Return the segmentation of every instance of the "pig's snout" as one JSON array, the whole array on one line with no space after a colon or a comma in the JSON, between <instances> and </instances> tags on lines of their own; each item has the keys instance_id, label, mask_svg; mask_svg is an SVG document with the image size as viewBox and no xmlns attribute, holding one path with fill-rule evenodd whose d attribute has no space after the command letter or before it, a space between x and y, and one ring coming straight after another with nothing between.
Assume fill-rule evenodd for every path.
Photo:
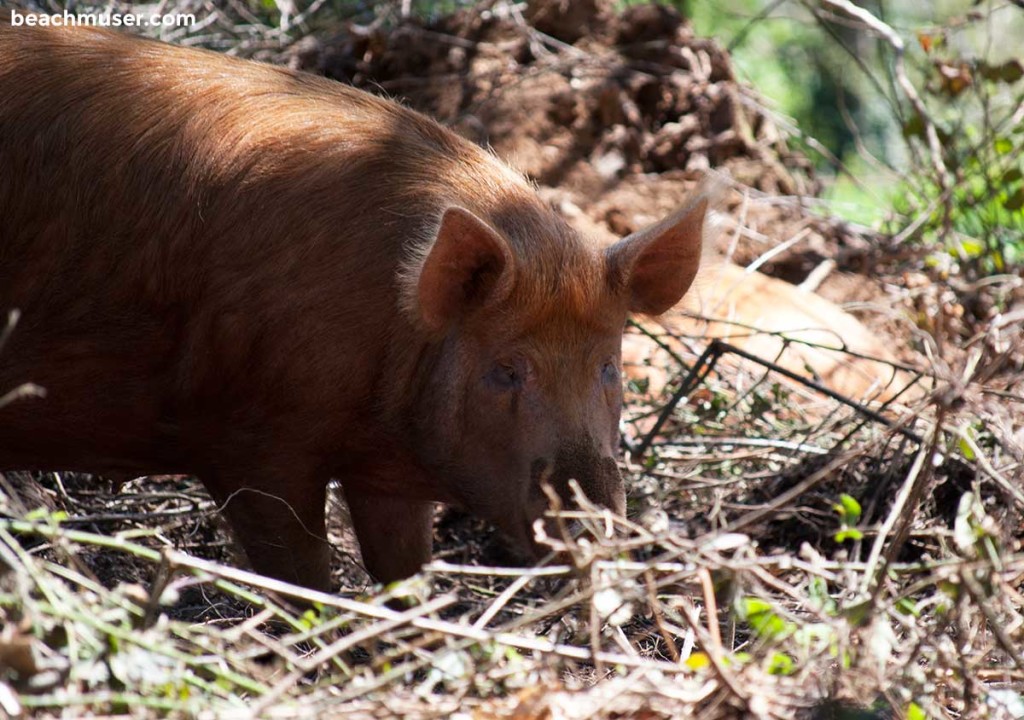
<instances>
[{"instance_id":1,"label":"pig's snout","mask_svg":"<svg viewBox=\"0 0 1024 720\"><path fill-rule=\"evenodd\" d=\"M625 513L625 493L621 474L614 458L600 452L594 441L586 440L560 447L556 454L553 462L534 463L534 469L539 471L532 474L531 480L539 489L541 483L546 482L552 486L566 507L576 506L569 480L576 480L587 499L594 504L608 508L619 514Z\"/></svg>"},{"instance_id":2,"label":"pig's snout","mask_svg":"<svg viewBox=\"0 0 1024 720\"><path fill-rule=\"evenodd\" d=\"M563 509L574 509L578 507L570 481L575 479L586 499L595 505L609 509L620 515L624 515L626 504L623 480L614 458L601 455L594 444L588 442L561 447L552 460L540 458L531 463L527 529L524 545L520 550L538 560L550 552L550 547L534 541L533 523L538 519L543 519L545 511L551 506L550 491L555 494ZM562 532L557 521L549 518L545 520L545 531L549 537L559 538ZM578 533L579 523L575 521L561 524L573 534Z\"/></svg>"}]
</instances>

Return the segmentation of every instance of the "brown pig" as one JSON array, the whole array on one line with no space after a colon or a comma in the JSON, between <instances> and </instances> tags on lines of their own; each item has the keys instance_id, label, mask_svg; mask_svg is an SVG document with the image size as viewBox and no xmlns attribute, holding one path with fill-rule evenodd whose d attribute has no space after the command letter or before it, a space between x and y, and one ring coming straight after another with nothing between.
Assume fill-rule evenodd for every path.
<instances>
[{"instance_id":1,"label":"brown pig","mask_svg":"<svg viewBox=\"0 0 1024 720\"><path fill-rule=\"evenodd\" d=\"M457 504L494 523L521 549L532 550L532 523L545 510L544 479L568 500L568 479L575 478L592 501L622 513L625 493L616 462L621 401L620 343L627 312L658 314L679 302L697 271L706 201L702 196L669 219L603 250L566 226L523 179L486 152L403 106L321 78L92 28L14 27L0 14L0 308L19 308L22 318L0 355L0 390L33 381L47 396L0 408L0 469L65 469L120 476L185 472L199 476L227 517L256 571L320 589L329 585L329 550L325 537L325 491L331 478L341 481L367 569L382 581L407 576L430 558L432 501Z\"/></svg>"}]
</instances>

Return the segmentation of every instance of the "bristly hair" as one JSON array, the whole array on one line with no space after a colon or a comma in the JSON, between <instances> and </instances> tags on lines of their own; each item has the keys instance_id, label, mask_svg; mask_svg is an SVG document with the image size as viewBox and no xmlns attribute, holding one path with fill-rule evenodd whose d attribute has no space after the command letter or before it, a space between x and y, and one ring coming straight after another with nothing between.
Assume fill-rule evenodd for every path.
<instances>
[{"instance_id":1,"label":"bristly hair","mask_svg":"<svg viewBox=\"0 0 1024 720\"><path fill-rule=\"evenodd\" d=\"M413 322L418 322L418 283L423 266L432 249L444 211L455 204L472 212L502 236L516 258L512 290L506 299L509 309L524 316L540 318L553 311L583 314L592 311L605 290L604 265L597 243L589 243L581 237L522 180L493 188L496 192L473 194L467 177L456 178L459 169L453 167L451 178L458 181L447 196L451 200L449 206L438 206L431 211L405 249L398 273L401 308ZM502 166L505 173L514 174L507 166Z\"/></svg>"},{"instance_id":2,"label":"bristly hair","mask_svg":"<svg viewBox=\"0 0 1024 720\"><path fill-rule=\"evenodd\" d=\"M509 308L528 316L533 315L539 319L553 312L582 316L594 311L612 279L607 277L599 242L589 242L568 225L561 216L536 196L533 187L487 152L489 161L500 166L519 181L499 188L500 193L460 198L462 205L476 213L502 235L509 244L517 258L515 287L509 298ZM398 275L402 311L414 322L418 321L417 285L421 269L432 248L445 207L438 207L420 227L417 236L407 245ZM676 217L686 215L697 203L708 202L708 212L702 235L703 257L711 259L718 255L711 248L722 226L720 212L730 181L727 175L711 171L689 196L685 205L661 223L669 223ZM459 168L452 167L452 180L459 174Z\"/></svg>"}]
</instances>

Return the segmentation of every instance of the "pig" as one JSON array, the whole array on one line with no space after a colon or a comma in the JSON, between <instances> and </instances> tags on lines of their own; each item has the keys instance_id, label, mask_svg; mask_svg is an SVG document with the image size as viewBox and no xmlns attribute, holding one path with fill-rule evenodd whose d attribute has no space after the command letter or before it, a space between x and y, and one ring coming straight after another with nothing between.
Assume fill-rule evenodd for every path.
<instances>
[{"instance_id":1,"label":"pig","mask_svg":"<svg viewBox=\"0 0 1024 720\"><path fill-rule=\"evenodd\" d=\"M591 501L624 513L624 484L616 463L622 395L619 351L628 313L659 314L679 302L697 273L708 198L700 194L664 221L606 247L578 235L540 198L530 183L486 151L400 104L323 78L95 28L14 26L0 15L0 308L18 308L22 318L0 354L0 389L31 382L45 389L45 398L19 401L0 410L0 469L78 471L113 477L190 473L205 484L256 572L320 590L331 586L324 504L329 481L341 483L365 566L381 582L410 576L431 558L433 502L457 505L491 522L522 552L538 554L532 523L546 511L545 482L569 503L569 479L575 479Z\"/></svg>"}]
</instances>

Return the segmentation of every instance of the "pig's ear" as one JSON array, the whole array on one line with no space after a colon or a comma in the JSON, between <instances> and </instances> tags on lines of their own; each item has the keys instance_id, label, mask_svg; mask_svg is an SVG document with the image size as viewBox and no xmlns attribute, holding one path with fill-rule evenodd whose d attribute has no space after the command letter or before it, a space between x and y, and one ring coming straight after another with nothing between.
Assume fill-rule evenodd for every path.
<instances>
[{"instance_id":1,"label":"pig's ear","mask_svg":"<svg viewBox=\"0 0 1024 720\"><path fill-rule=\"evenodd\" d=\"M459 207L451 207L444 212L436 236L419 269L415 284L413 305L424 324L432 331L439 331L452 321L474 309L504 297L510 291L513 268L513 257L507 241L488 224L469 211Z\"/></svg>"},{"instance_id":2,"label":"pig's ear","mask_svg":"<svg viewBox=\"0 0 1024 720\"><path fill-rule=\"evenodd\" d=\"M703 242L705 218L709 202L707 194L701 194L687 206L659 223L630 235L606 250L608 279L613 289L626 295L629 312L656 316L665 312L681 300L695 278L699 265Z\"/></svg>"}]
</instances>

